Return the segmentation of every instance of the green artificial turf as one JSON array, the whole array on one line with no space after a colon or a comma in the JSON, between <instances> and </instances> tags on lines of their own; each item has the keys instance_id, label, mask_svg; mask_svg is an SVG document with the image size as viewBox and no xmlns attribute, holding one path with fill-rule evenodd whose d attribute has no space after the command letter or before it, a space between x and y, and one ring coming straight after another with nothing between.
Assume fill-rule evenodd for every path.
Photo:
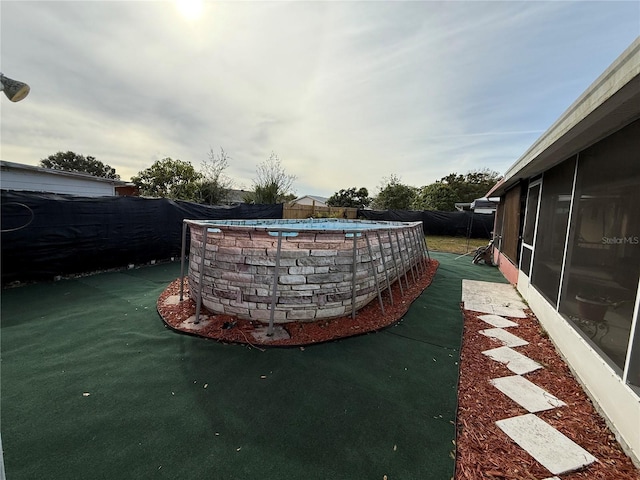
<instances>
[{"instance_id":1,"label":"green artificial turf","mask_svg":"<svg viewBox=\"0 0 640 480\"><path fill-rule=\"evenodd\" d=\"M179 275L179 265L175 263L4 290L1 301L1 431L7 477L13 480L44 479L333 479L449 479L453 476L456 397L462 318L459 308L462 278L504 281L495 268L471 264L470 258L443 254L432 255L442 263L431 286L416 300L400 323L381 332L300 349L269 349L264 352L244 346L223 344L169 331L156 313L156 300L165 287Z\"/></svg>"}]
</instances>

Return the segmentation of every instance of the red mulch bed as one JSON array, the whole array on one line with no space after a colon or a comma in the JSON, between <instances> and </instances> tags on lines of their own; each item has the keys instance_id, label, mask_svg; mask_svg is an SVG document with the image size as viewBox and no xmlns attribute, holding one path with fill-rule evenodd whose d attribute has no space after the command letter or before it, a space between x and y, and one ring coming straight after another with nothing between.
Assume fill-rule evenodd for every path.
<instances>
[{"instance_id":1,"label":"red mulch bed","mask_svg":"<svg viewBox=\"0 0 640 480\"><path fill-rule=\"evenodd\" d=\"M403 282L404 296L401 296L400 288L397 281L391 286L395 305L391 305L388 292L383 292L382 297L385 311L383 315L377 298L356 312L355 321L349 315L333 319L308 322L293 322L278 324L288 332L290 338L259 343L251 334L252 330L266 326L260 322L241 319L231 316L214 314L201 307L201 319L208 318L209 322L196 332L192 329L181 327L182 322L195 314L195 302L190 299L188 293L188 281L184 283L184 301L174 305L165 305L165 299L170 296L179 294L180 279L173 281L160 296L157 303L158 312L167 326L175 330L228 343L240 343L255 346L299 346L320 343L376 331L394 324L400 320L412 303L430 284L434 277L439 264L435 259L427 262L427 267L422 275L418 276L414 283L412 275L408 274L409 288Z\"/></svg>"},{"instance_id":2,"label":"red mulch bed","mask_svg":"<svg viewBox=\"0 0 640 480\"><path fill-rule=\"evenodd\" d=\"M463 311L465 321L460 370L456 470L455 480L502 479L524 479L539 480L553 476L507 436L495 425L495 421L529 413L489 383L490 379L515 375L503 365L481 354L485 350L501 346L498 342L480 334L478 331L492 327L476 317L483 313ZM562 359L531 311L526 311L528 317L524 319L510 318L520 325L508 330L531 343L516 349L545 367L522 376L565 402L566 406L535 414L596 457L598 461L580 471L561 475L562 480L640 480L640 473L622 450L612 433Z\"/></svg>"}]
</instances>

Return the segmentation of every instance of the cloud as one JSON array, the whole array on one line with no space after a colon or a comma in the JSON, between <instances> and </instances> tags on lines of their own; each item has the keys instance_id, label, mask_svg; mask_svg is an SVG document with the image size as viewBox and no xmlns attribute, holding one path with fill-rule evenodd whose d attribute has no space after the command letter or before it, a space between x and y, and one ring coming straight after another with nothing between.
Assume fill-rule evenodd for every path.
<instances>
[{"instance_id":1,"label":"cloud","mask_svg":"<svg viewBox=\"0 0 640 480\"><path fill-rule=\"evenodd\" d=\"M210 150L223 147L230 157L228 174L237 184L249 188L257 165L275 151L288 173L297 175L297 193L329 195L343 187L365 186L373 192L382 177L395 173L414 186L426 185L450 173L486 167L504 172L638 34L639 4L633 2L206 2L199 20L186 21L170 2L2 2L1 13L3 67L7 75L27 81L33 87L29 98L17 105L2 105L2 158L32 164L60 150L73 150L112 165L126 179L166 156L188 160L197 168Z\"/></svg>"}]
</instances>

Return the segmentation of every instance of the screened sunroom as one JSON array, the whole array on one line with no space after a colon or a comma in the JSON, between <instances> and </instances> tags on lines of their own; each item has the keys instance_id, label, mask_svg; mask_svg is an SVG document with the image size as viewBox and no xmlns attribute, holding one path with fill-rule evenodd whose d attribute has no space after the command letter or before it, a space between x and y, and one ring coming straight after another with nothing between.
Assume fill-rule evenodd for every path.
<instances>
[{"instance_id":1,"label":"screened sunroom","mask_svg":"<svg viewBox=\"0 0 640 480\"><path fill-rule=\"evenodd\" d=\"M504 178L489 194L501 197L496 217L494 258L507 278L515 284L583 385L636 459L640 450L640 331L638 324L640 264L640 39L637 39L506 173Z\"/></svg>"}]
</instances>

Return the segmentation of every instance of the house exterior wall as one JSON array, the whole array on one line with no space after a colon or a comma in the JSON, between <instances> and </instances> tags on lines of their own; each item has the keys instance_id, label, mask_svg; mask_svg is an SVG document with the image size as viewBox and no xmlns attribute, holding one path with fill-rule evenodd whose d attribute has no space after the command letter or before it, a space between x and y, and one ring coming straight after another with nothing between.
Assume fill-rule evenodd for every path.
<instances>
[{"instance_id":1,"label":"house exterior wall","mask_svg":"<svg viewBox=\"0 0 640 480\"><path fill-rule=\"evenodd\" d=\"M8 168L3 168L0 177L2 189L7 190L24 191L43 192L95 197L100 196L112 196L116 195L114 183L93 180L90 178L84 178L76 176L61 175L44 171Z\"/></svg>"},{"instance_id":2,"label":"house exterior wall","mask_svg":"<svg viewBox=\"0 0 640 480\"><path fill-rule=\"evenodd\" d=\"M500 271L507 280L513 285L517 285L518 281L518 277L519 271L517 265L511 262L509 258L497 249L494 249L494 262L498 267Z\"/></svg>"}]
</instances>

